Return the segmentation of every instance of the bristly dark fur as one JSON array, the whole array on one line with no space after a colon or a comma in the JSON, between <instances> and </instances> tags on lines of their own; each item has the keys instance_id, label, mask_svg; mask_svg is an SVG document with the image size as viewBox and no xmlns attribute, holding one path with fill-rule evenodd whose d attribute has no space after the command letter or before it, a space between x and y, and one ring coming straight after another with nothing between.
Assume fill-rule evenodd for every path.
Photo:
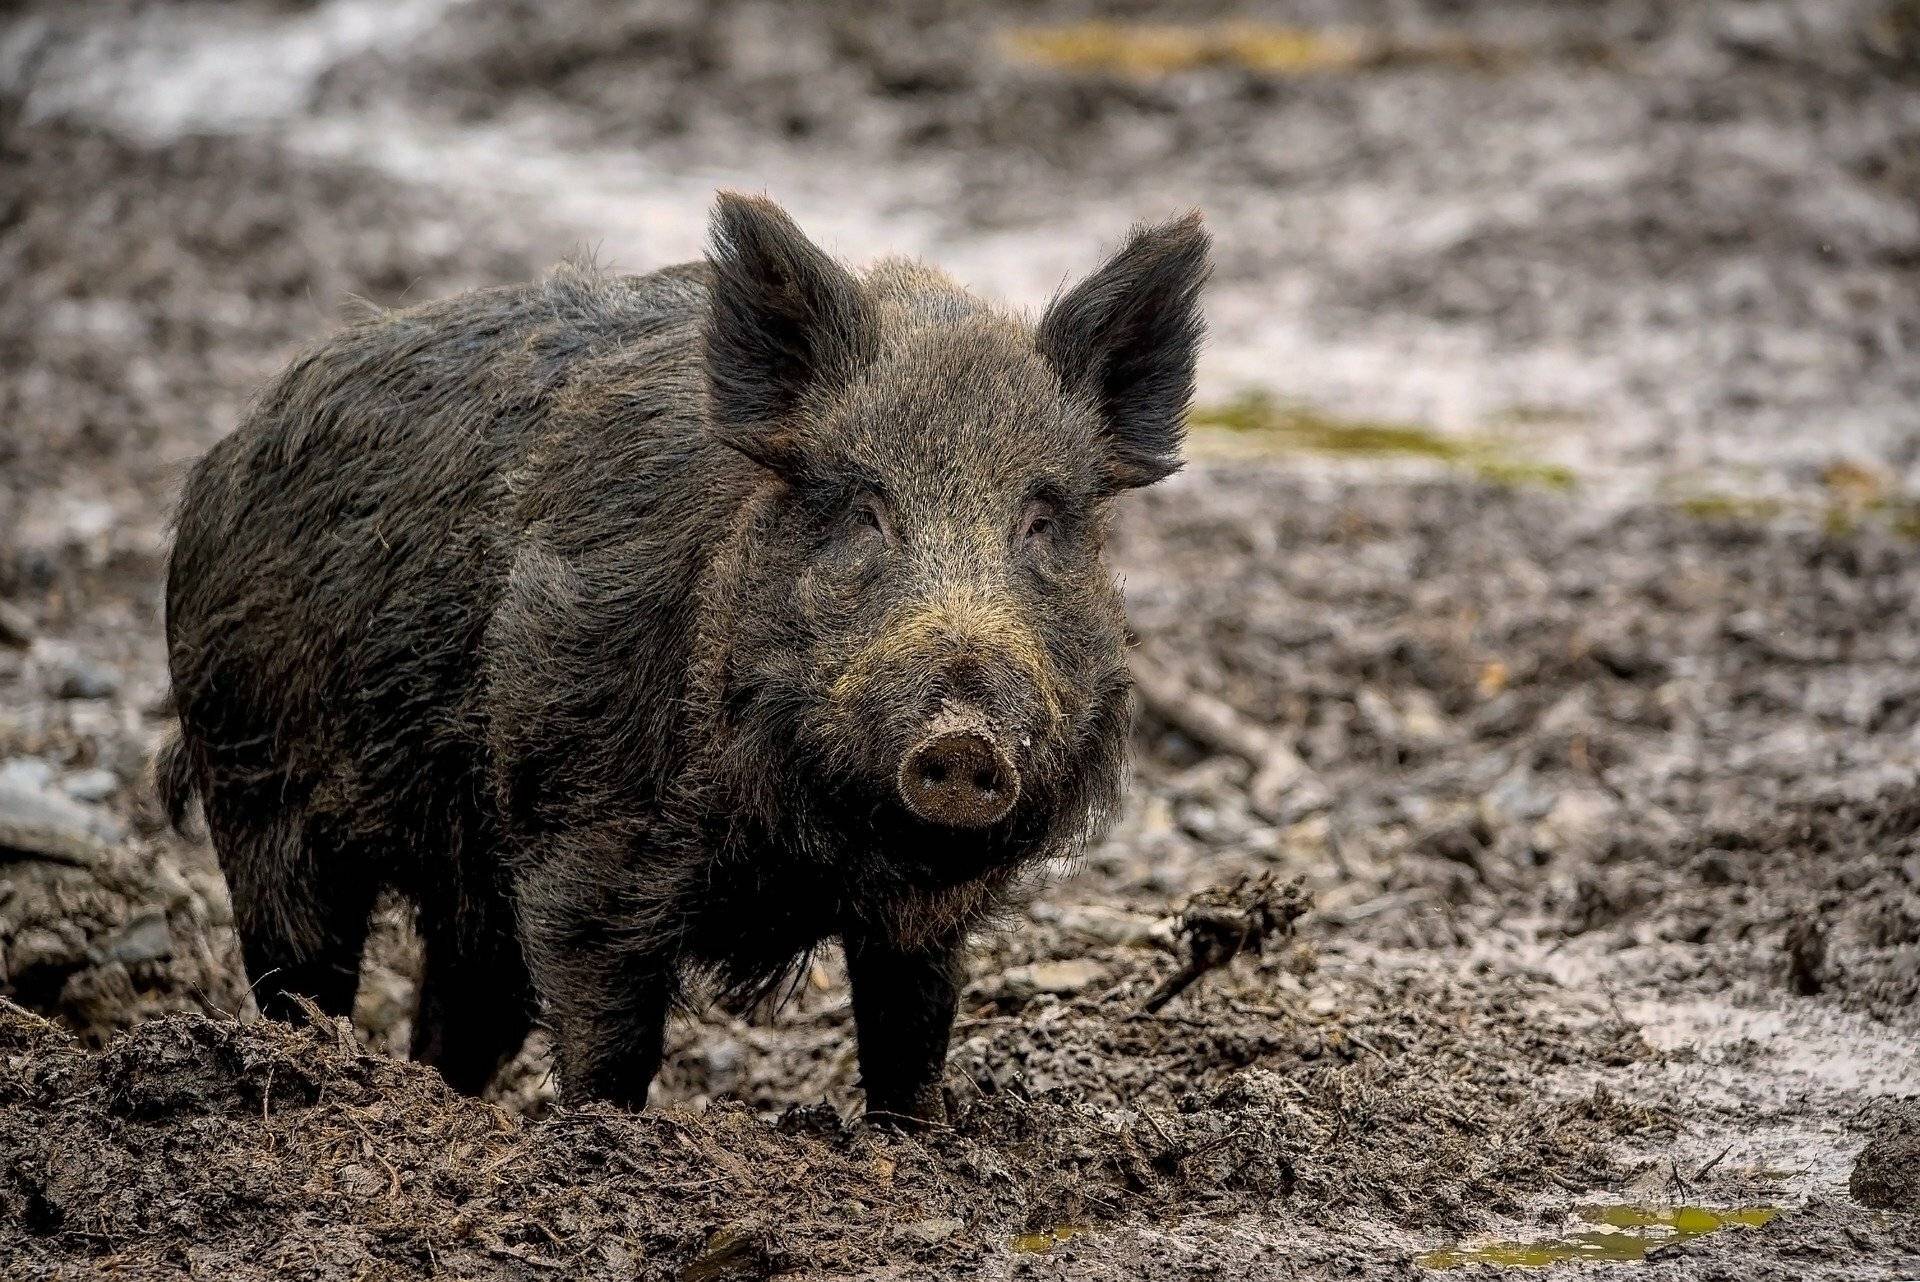
<instances>
[{"instance_id":1,"label":"bristly dark fur","mask_svg":"<svg viewBox=\"0 0 1920 1282\"><path fill-rule=\"evenodd\" d=\"M427 955L414 1049L463 1090L480 1090L541 1009L555 1027L565 1090L639 1106L657 1066L665 1016L696 975L737 1001L771 992L823 940L846 946L870 1108L934 1118L965 940L1042 860L1077 850L1117 802L1130 712L1121 600L1101 557L1111 495L1176 468L1196 346L1206 241L1195 219L1143 231L1031 330L920 265L889 259L857 277L823 254L770 202L723 195L708 260L629 279L569 265L535 286L478 292L357 323L292 364L189 479L168 581L168 653L182 731L157 761L157 788L177 823L197 792L231 888L246 964L265 1012L292 1018L302 996L337 1014L350 1008L373 896L389 887L417 904ZM1019 775L1017 800L987 827L942 827L902 804L895 768L931 723L961 707Z\"/></svg>"},{"instance_id":2,"label":"bristly dark fur","mask_svg":"<svg viewBox=\"0 0 1920 1282\"><path fill-rule=\"evenodd\" d=\"M152 773L153 789L169 825L183 836L188 834L189 813L198 791L198 784L186 741L178 732L168 736L156 753Z\"/></svg>"},{"instance_id":3,"label":"bristly dark fur","mask_svg":"<svg viewBox=\"0 0 1920 1282\"><path fill-rule=\"evenodd\" d=\"M708 261L713 272L712 301L705 330L715 429L723 441L769 467L788 469L803 461L787 445L783 427L808 391L843 383L874 359L878 331L855 277L809 242L786 214L769 201L722 193L717 202Z\"/></svg>"}]
</instances>

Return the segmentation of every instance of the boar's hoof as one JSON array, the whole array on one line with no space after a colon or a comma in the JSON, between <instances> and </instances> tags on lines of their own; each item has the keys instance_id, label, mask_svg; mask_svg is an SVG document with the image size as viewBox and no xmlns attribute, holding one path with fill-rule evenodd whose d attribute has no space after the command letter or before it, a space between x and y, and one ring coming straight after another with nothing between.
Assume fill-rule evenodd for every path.
<instances>
[{"instance_id":1,"label":"boar's hoof","mask_svg":"<svg viewBox=\"0 0 1920 1282\"><path fill-rule=\"evenodd\" d=\"M971 828L988 826L1006 816L1019 796L1020 781L1017 769L981 726L940 726L907 753L900 770L897 788L904 802L913 813L926 821L952 827Z\"/></svg>"},{"instance_id":2,"label":"boar's hoof","mask_svg":"<svg viewBox=\"0 0 1920 1282\"><path fill-rule=\"evenodd\" d=\"M864 1118L867 1126L887 1130L911 1132L931 1128L945 1128L950 1125L951 1113L943 1084L933 1083L914 1092L911 1097L898 1101L870 1102Z\"/></svg>"}]
</instances>

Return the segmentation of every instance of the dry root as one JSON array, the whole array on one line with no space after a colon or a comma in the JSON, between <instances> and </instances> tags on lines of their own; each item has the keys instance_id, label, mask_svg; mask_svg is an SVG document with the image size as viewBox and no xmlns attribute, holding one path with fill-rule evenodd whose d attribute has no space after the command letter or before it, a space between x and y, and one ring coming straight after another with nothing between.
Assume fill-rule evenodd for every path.
<instances>
[{"instance_id":1,"label":"dry root","mask_svg":"<svg viewBox=\"0 0 1920 1282\"><path fill-rule=\"evenodd\" d=\"M1281 735L1248 719L1223 700L1192 687L1164 667L1135 650L1131 665L1136 688L1145 711L1209 748L1243 759L1254 772L1248 789L1251 808L1267 819L1278 819L1283 812L1316 808L1325 792L1311 770Z\"/></svg>"}]
</instances>

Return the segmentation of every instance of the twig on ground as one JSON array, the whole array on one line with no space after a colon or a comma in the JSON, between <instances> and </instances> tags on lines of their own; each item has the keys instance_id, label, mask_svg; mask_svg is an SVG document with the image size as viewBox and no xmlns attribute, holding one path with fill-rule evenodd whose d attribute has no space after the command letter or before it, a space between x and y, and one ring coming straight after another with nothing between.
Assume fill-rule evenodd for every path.
<instances>
[{"instance_id":1,"label":"twig on ground","mask_svg":"<svg viewBox=\"0 0 1920 1282\"><path fill-rule=\"evenodd\" d=\"M1731 1140L1719 1153L1696 1170L1692 1178L1695 1181L1702 1180L1713 1170L1730 1154L1735 1142Z\"/></svg>"},{"instance_id":2,"label":"twig on ground","mask_svg":"<svg viewBox=\"0 0 1920 1282\"><path fill-rule=\"evenodd\" d=\"M1242 953L1260 954L1272 938L1291 936L1294 923L1312 907L1300 878L1277 887L1270 872L1246 878L1229 887L1214 887L1194 895L1180 913L1177 929L1186 947L1187 958L1181 969L1162 982L1143 1004L1142 1014L1154 1014L1209 972L1221 968Z\"/></svg>"}]
</instances>

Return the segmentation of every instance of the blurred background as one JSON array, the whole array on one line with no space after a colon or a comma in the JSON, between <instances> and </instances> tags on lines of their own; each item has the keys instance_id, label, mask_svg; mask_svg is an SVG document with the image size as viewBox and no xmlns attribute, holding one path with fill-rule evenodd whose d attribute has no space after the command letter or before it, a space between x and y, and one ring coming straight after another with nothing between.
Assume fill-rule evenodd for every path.
<instances>
[{"instance_id":1,"label":"blurred background","mask_svg":"<svg viewBox=\"0 0 1920 1282\"><path fill-rule=\"evenodd\" d=\"M581 247L628 271L694 257L714 187L768 191L834 250L857 261L895 250L929 255L991 295L1032 307L1137 219L1200 207L1221 244L1203 395L1216 406L1252 392L1328 418L1280 424L1282 445L1447 456L1466 435L1506 438L1508 462L1554 464L1590 488L1618 480L1792 500L1838 454L1872 469L1895 494L1912 481L1920 252L1920 11L1908 0L1296 0L1292 3L696 3L690 0L342 0L208 4L13 0L0 53L7 133L6 337L15 469L42 470L78 436L127 448L140 471L176 465L232 421L236 392L335 319L344 294L390 306L480 281L521 277ZM1408 428L1398 441L1341 431L1356 422Z\"/></svg>"},{"instance_id":2,"label":"blurred background","mask_svg":"<svg viewBox=\"0 0 1920 1282\"><path fill-rule=\"evenodd\" d=\"M1864 1099L1920 1089L1920 856L1913 786L1920 740L1920 6L1912 0L995 0L861 0L792 6L752 0L11 0L0 5L0 989L94 1040L160 1011L244 1009L219 874L206 847L159 834L141 799L145 757L166 723L161 616L168 516L185 467L238 420L252 388L361 301L388 308L537 274L571 253L636 273L697 256L716 187L768 192L841 257L921 254L994 299L1033 310L1140 220L1201 208L1218 242L1190 470L1128 504L1116 535L1147 693L1136 794L1116 833L979 963L969 1010L1061 1019L1039 1044L1008 1019L963 1025L954 1072L989 1093L1017 1080L1106 1102L1170 1103L1255 1063L1304 1083L1289 1134L1378 1136L1383 1155L1317 1153L1302 1194L1428 1230L1629 1175L1595 1155L1610 1145L1746 1146L1714 1171L1728 1196L1779 1198L1838 1188ZM1246 873L1304 877L1317 905L1304 943L1193 1010L1178 1046L1077 1004L1152 982L1183 896ZM854 1097L841 982L830 960L771 1025L717 1013L680 1040L662 1090L671 1103L738 1095L761 1110ZM392 913L359 1018L375 1046L404 1048L411 995L404 921ZM552 1095L537 1046L501 1095L527 1109ZM1590 1104L1597 1081L1634 1097L1632 1108Z\"/></svg>"}]
</instances>

